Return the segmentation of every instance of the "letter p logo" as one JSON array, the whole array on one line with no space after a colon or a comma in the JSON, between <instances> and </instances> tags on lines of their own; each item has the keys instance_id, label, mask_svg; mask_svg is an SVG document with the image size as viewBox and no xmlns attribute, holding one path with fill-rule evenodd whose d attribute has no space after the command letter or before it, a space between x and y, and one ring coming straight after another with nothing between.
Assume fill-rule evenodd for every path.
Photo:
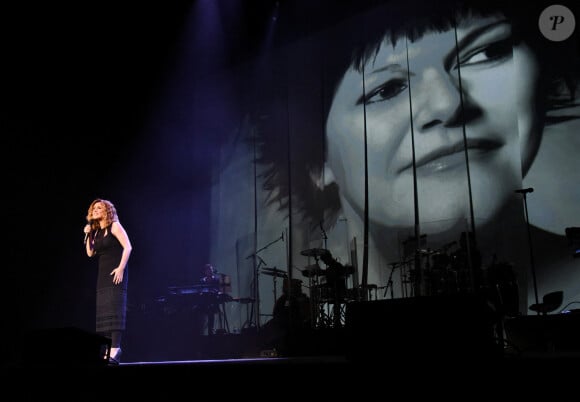
<instances>
[{"instance_id":1,"label":"letter p logo","mask_svg":"<svg viewBox=\"0 0 580 402\"><path fill-rule=\"evenodd\" d=\"M548 39L552 41L562 41L568 38L573 34L575 27L575 18L571 10L564 6L560 5L552 5L543 10L539 18L539 28L542 34Z\"/></svg>"}]
</instances>

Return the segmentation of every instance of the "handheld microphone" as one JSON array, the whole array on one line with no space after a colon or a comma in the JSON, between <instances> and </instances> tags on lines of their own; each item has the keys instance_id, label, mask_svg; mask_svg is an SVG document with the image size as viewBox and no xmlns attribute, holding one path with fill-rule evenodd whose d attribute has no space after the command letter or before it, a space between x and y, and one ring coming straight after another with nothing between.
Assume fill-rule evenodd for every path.
<instances>
[{"instance_id":1,"label":"handheld microphone","mask_svg":"<svg viewBox=\"0 0 580 402\"><path fill-rule=\"evenodd\" d=\"M90 232L86 232L88 233L85 233L83 244L86 244L88 239L89 235ZM93 221L91 220L87 223L90 225L91 225ZM92 231L92 228L91 229Z\"/></svg>"},{"instance_id":2,"label":"handheld microphone","mask_svg":"<svg viewBox=\"0 0 580 402\"><path fill-rule=\"evenodd\" d=\"M534 189L530 187L531 188L521 189L515 190L515 193L525 194L526 193L530 193L534 191Z\"/></svg>"}]
</instances>

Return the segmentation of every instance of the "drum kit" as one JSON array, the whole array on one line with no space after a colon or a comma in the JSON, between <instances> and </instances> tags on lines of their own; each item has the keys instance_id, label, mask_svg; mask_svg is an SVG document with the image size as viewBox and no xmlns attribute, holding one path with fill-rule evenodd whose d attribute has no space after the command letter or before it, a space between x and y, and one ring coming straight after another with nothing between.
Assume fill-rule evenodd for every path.
<instances>
[{"instance_id":1,"label":"drum kit","mask_svg":"<svg viewBox=\"0 0 580 402\"><path fill-rule=\"evenodd\" d=\"M301 251L302 256L311 257L315 258L315 263L307 266L301 270L303 276L309 279L310 297L312 302L311 305L316 309L313 312L315 318L313 321L316 327L337 327L342 325L342 316L343 304L347 302L349 295L353 294L347 287L347 277L355 272L354 266L348 265L343 265L334 258L329 250L320 248L312 248ZM326 267L322 268L320 265L321 260Z\"/></svg>"},{"instance_id":2,"label":"drum kit","mask_svg":"<svg viewBox=\"0 0 580 402\"><path fill-rule=\"evenodd\" d=\"M468 291L472 288L471 277L471 270L467 255L464 250L460 248L455 250L452 248L458 243L455 241L435 249L427 248L417 249L404 260L391 263L391 269L399 268L401 272L402 284L411 287L411 291L404 289L403 294L404 297L412 295L416 285L420 285L421 292L425 295L435 295L455 293ZM415 266L418 260L420 262L419 266Z\"/></svg>"},{"instance_id":3,"label":"drum kit","mask_svg":"<svg viewBox=\"0 0 580 402\"><path fill-rule=\"evenodd\" d=\"M344 265L335 260L328 249L313 248L301 251L302 256L315 257L315 263L307 266L301 270L303 276L313 281L313 285L319 289L326 288L323 293L337 293L330 291L339 288L339 296L344 297L346 292L340 292L346 289L346 276L354 274L355 269L352 265ZM319 261L321 258L326 267L325 269L321 268Z\"/></svg>"}]
</instances>

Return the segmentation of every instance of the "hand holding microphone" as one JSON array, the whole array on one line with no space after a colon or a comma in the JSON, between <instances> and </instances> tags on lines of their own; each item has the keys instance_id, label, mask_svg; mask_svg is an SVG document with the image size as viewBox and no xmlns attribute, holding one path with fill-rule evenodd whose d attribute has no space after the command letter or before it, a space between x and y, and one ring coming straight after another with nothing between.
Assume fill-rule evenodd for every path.
<instances>
[{"instance_id":1,"label":"hand holding microphone","mask_svg":"<svg viewBox=\"0 0 580 402\"><path fill-rule=\"evenodd\" d=\"M90 233L92 229L90 223L87 223L84 228L83 230L85 234L83 243L86 244Z\"/></svg>"}]
</instances>

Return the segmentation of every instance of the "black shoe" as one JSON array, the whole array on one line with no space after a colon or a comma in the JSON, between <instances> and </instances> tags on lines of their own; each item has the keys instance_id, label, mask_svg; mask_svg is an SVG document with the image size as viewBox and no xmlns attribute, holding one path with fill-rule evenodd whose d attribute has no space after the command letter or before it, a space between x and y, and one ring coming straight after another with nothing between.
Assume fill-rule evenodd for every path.
<instances>
[{"instance_id":1,"label":"black shoe","mask_svg":"<svg viewBox=\"0 0 580 402\"><path fill-rule=\"evenodd\" d=\"M118 350L115 356L114 357L110 356L108 361L109 365L119 365L121 359L122 351L123 350L119 349Z\"/></svg>"}]
</instances>

